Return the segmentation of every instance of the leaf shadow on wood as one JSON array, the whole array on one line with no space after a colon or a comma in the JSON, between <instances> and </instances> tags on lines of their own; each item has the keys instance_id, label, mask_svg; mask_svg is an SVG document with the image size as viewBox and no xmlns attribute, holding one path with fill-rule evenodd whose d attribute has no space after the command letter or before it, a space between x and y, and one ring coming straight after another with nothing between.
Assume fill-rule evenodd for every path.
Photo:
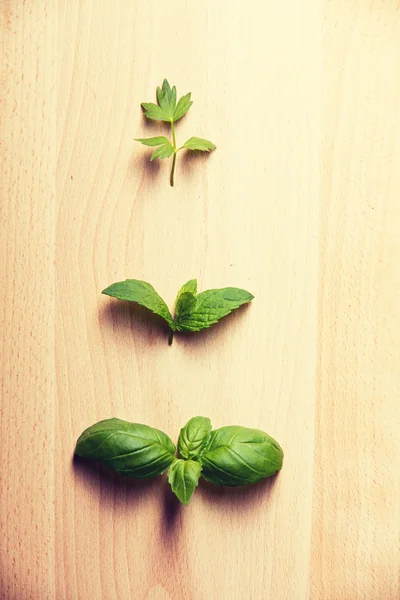
<instances>
[{"instance_id":1,"label":"leaf shadow on wood","mask_svg":"<svg viewBox=\"0 0 400 600\"><path fill-rule=\"evenodd\" d=\"M204 164L210 159L211 152L206 152L190 150L185 150L178 153L178 161L177 168L179 168L182 174L185 179L191 179L197 169L201 170L205 168Z\"/></svg>"},{"instance_id":2,"label":"leaf shadow on wood","mask_svg":"<svg viewBox=\"0 0 400 600\"><path fill-rule=\"evenodd\" d=\"M89 492L92 497L101 496L102 506L109 505L111 509L119 505L126 506L127 502L131 503L140 501L155 494L157 495L161 493L160 489L162 485L161 477L157 477L141 480L130 477L123 476L97 461L95 461L74 455L72 463L76 481Z\"/></svg>"},{"instance_id":3,"label":"leaf shadow on wood","mask_svg":"<svg viewBox=\"0 0 400 600\"><path fill-rule=\"evenodd\" d=\"M149 347L153 347L161 343L168 345L169 327L163 319L140 305L127 301L113 299L99 309L99 323L102 328L111 330L114 337L117 335L120 339L119 343L123 344L124 339L130 345L136 341ZM231 313L209 328L196 332L176 332L173 343L195 348L209 343L218 336L222 338L230 333L226 329L232 330L239 319L244 317L243 313L249 310L249 305L244 305Z\"/></svg>"},{"instance_id":4,"label":"leaf shadow on wood","mask_svg":"<svg viewBox=\"0 0 400 600\"><path fill-rule=\"evenodd\" d=\"M166 476L163 480L163 512L164 518L162 524L162 534L167 535L173 532L180 528L183 505L174 494Z\"/></svg>"},{"instance_id":5,"label":"leaf shadow on wood","mask_svg":"<svg viewBox=\"0 0 400 600\"><path fill-rule=\"evenodd\" d=\"M130 347L134 342L153 347L161 343L168 345L169 328L165 321L160 317L147 309L135 303L114 299L110 299L112 300L99 308L99 323L103 331L109 332L115 339L116 335L119 339L119 343L123 344L123 339Z\"/></svg>"},{"instance_id":6,"label":"leaf shadow on wood","mask_svg":"<svg viewBox=\"0 0 400 600\"><path fill-rule=\"evenodd\" d=\"M196 493L201 496L203 500L216 506L220 506L221 510L228 507L233 509L242 510L250 509L255 505L269 500L278 477L279 473L277 473L258 482L258 483L235 487L217 486L201 478Z\"/></svg>"}]
</instances>

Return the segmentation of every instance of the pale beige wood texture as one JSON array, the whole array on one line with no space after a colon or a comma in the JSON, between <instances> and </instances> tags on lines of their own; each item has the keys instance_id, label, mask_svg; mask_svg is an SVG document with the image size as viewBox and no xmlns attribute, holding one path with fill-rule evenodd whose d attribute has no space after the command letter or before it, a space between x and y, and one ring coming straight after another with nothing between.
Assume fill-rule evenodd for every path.
<instances>
[{"instance_id":1,"label":"pale beige wood texture","mask_svg":"<svg viewBox=\"0 0 400 600\"><path fill-rule=\"evenodd\" d=\"M398 1L343 1L328 2L323 42L324 64L323 130L320 247L318 367L312 550L312 598L396 600L400 597L400 521L399 506L400 472L400 267L400 6Z\"/></svg>"},{"instance_id":2,"label":"pale beige wood texture","mask_svg":"<svg viewBox=\"0 0 400 600\"><path fill-rule=\"evenodd\" d=\"M0 597L9 600L138 600L396 599L399 594L399 268L399 105L400 15L397 2L386 0L284 2L105 0L2 1L1 175L1 376ZM247 489L230 490L201 485L187 509L174 502L165 477L146 482L124 481L95 466L72 460L76 437L95 420L113 416L155 425L176 439L181 426L196 413L209 416L216 427L232 423L264 428L285 448L284 468L277 478ZM233 284L254 292L255 302L198 337L178 337L170 348L162 326L144 313L100 295L104 286L129 276L150 281L172 306L179 285L196 276L202 289ZM145 123L139 102L152 99L164 76L194 98L193 108L177 128L178 141L196 134L213 140L219 149L207 157L178 158L175 189L168 184L170 161L149 164L150 151L132 140L164 132L162 125Z\"/></svg>"}]
</instances>

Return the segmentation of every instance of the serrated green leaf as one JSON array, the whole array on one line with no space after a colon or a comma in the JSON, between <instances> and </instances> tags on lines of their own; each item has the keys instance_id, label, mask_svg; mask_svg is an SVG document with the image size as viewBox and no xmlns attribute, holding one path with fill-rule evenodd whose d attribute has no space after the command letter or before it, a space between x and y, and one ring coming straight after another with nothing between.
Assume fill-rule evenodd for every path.
<instances>
[{"instance_id":1,"label":"serrated green leaf","mask_svg":"<svg viewBox=\"0 0 400 600\"><path fill-rule=\"evenodd\" d=\"M178 452L181 457L185 459L195 459L200 456L202 452L206 449L210 440L210 436L212 428L211 422L209 418L201 417L194 417L181 429L178 442Z\"/></svg>"},{"instance_id":2,"label":"serrated green leaf","mask_svg":"<svg viewBox=\"0 0 400 600\"><path fill-rule=\"evenodd\" d=\"M216 149L216 146L211 142L205 139L200 138L196 137L192 137L184 143L183 147L191 150L204 151L209 152Z\"/></svg>"},{"instance_id":3,"label":"serrated green leaf","mask_svg":"<svg viewBox=\"0 0 400 600\"><path fill-rule=\"evenodd\" d=\"M175 446L172 441L164 432L142 424L128 422L120 419L113 418L101 421L86 429L78 439L75 450L77 455L102 462L121 474L139 479L156 476L163 473L174 460Z\"/></svg>"},{"instance_id":4,"label":"serrated green leaf","mask_svg":"<svg viewBox=\"0 0 400 600\"><path fill-rule=\"evenodd\" d=\"M196 296L196 305L190 314L186 314L176 320L176 327L178 331L198 331L211 326L230 313L244 304L249 303L254 297L250 292L237 288L224 288L220 289L214 289L205 291Z\"/></svg>"},{"instance_id":5,"label":"serrated green leaf","mask_svg":"<svg viewBox=\"0 0 400 600\"><path fill-rule=\"evenodd\" d=\"M168 308L164 301L150 284L141 280L127 279L127 280L113 284L102 291L103 294L122 300L130 301L141 305L163 318L167 322L171 329L175 330L175 324Z\"/></svg>"},{"instance_id":6,"label":"serrated green leaf","mask_svg":"<svg viewBox=\"0 0 400 600\"><path fill-rule=\"evenodd\" d=\"M169 468L168 473L168 480L171 486L173 492L184 505L188 505L191 498L200 478L202 468L199 462L189 460L175 459Z\"/></svg>"},{"instance_id":7,"label":"serrated green leaf","mask_svg":"<svg viewBox=\"0 0 400 600\"><path fill-rule=\"evenodd\" d=\"M176 322L190 315L196 306L197 302L196 297L190 292L184 292L178 296L175 308L176 318Z\"/></svg>"},{"instance_id":8,"label":"serrated green leaf","mask_svg":"<svg viewBox=\"0 0 400 600\"><path fill-rule=\"evenodd\" d=\"M159 120L167 122L171 120L169 116L161 107L156 104L152 103L142 103L141 105L144 110L144 113L146 117L152 120Z\"/></svg>"},{"instance_id":9,"label":"serrated green leaf","mask_svg":"<svg viewBox=\"0 0 400 600\"><path fill-rule=\"evenodd\" d=\"M203 468L203 475L205 479L217 485L234 486L250 484L272 475L281 469L283 460L283 452L278 442L262 431L238 426L228 426L212 431L209 443L205 451L199 458Z\"/></svg>"},{"instance_id":10,"label":"serrated green leaf","mask_svg":"<svg viewBox=\"0 0 400 600\"><path fill-rule=\"evenodd\" d=\"M174 117L174 113L176 105L176 89L175 85L171 90L168 80L164 79L163 84L161 90L158 86L157 91L157 97L158 103L163 110L165 114L169 117L169 121L172 121Z\"/></svg>"},{"instance_id":11,"label":"serrated green leaf","mask_svg":"<svg viewBox=\"0 0 400 600\"><path fill-rule=\"evenodd\" d=\"M173 118L174 122L178 121L181 118L187 113L193 103L190 99L191 97L191 93L188 93L180 98L176 106L174 111Z\"/></svg>"},{"instance_id":12,"label":"serrated green leaf","mask_svg":"<svg viewBox=\"0 0 400 600\"><path fill-rule=\"evenodd\" d=\"M181 288L178 293L178 297L182 294L186 292L189 292L195 295L196 295L197 291L197 279L192 279L185 283Z\"/></svg>"},{"instance_id":13,"label":"serrated green leaf","mask_svg":"<svg viewBox=\"0 0 400 600\"><path fill-rule=\"evenodd\" d=\"M174 149L170 142L167 139L167 142L157 148L153 153L150 159L152 161L158 158L161 159L169 158L174 152Z\"/></svg>"},{"instance_id":14,"label":"serrated green leaf","mask_svg":"<svg viewBox=\"0 0 400 600\"><path fill-rule=\"evenodd\" d=\"M165 136L156 136L158 137L144 138L135 138L135 141L137 141L141 143L146 146L152 147L162 145L163 145L170 142L169 141Z\"/></svg>"}]
</instances>

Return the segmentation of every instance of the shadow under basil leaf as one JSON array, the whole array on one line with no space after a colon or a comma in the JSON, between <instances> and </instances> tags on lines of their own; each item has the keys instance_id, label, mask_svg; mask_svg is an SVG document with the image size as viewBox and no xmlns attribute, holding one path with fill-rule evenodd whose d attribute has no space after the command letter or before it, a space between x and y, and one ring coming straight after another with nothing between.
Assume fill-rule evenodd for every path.
<instances>
[{"instance_id":1,"label":"shadow under basil leaf","mask_svg":"<svg viewBox=\"0 0 400 600\"><path fill-rule=\"evenodd\" d=\"M75 475L80 484L86 488L88 492L94 495L101 493L102 505L110 503L110 510L114 508L120 501L124 506L128 503L156 495L163 505L163 513L162 530L165 535L177 530L180 525L184 511L190 510L190 506L184 507L173 493L168 482L166 474L152 478L140 480L120 475L101 463L74 455L73 464ZM255 484L235 487L217 486L201 478L193 496L199 498L223 510L228 506L234 510L246 510L262 502L268 500L273 490L278 474L262 480Z\"/></svg>"},{"instance_id":2,"label":"shadow under basil leaf","mask_svg":"<svg viewBox=\"0 0 400 600\"><path fill-rule=\"evenodd\" d=\"M163 495L164 518L162 527L163 533L168 534L177 530L182 515L182 511L186 508L182 504L172 491L166 476L163 476L162 479L164 486L162 491Z\"/></svg>"},{"instance_id":3,"label":"shadow under basil leaf","mask_svg":"<svg viewBox=\"0 0 400 600\"><path fill-rule=\"evenodd\" d=\"M279 473L266 478L254 484L234 487L218 486L208 482L203 478L200 479L199 485L195 493L202 497L202 499L211 504L220 505L221 509L227 506L240 510L253 507L263 501L268 501L271 495Z\"/></svg>"},{"instance_id":4,"label":"shadow under basil leaf","mask_svg":"<svg viewBox=\"0 0 400 600\"><path fill-rule=\"evenodd\" d=\"M74 455L73 460L73 467L76 478L82 486L86 487L90 493L97 494L101 493L102 503L105 504L110 503L110 508L114 507L119 501L124 502L138 501L147 496L161 493L162 482L160 477L141 480L121 475L100 462Z\"/></svg>"},{"instance_id":5,"label":"shadow under basil leaf","mask_svg":"<svg viewBox=\"0 0 400 600\"><path fill-rule=\"evenodd\" d=\"M127 301L112 299L108 303L101 307L99 313L99 319L100 325L108 329L114 337L116 333L121 335L126 342L130 345L136 341L140 341L151 347L162 343L168 346L169 327L163 319L140 305ZM122 339L118 341L123 345Z\"/></svg>"}]
</instances>

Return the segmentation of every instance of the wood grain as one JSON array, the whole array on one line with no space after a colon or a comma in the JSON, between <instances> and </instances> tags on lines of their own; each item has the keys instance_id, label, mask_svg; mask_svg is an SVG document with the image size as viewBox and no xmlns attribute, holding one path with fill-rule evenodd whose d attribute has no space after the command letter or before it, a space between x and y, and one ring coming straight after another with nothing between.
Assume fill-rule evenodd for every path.
<instances>
[{"instance_id":1,"label":"wood grain","mask_svg":"<svg viewBox=\"0 0 400 600\"><path fill-rule=\"evenodd\" d=\"M312 550L312 598L379 599L397 600L400 596L400 522L399 515L400 457L399 450L400 414L400 284L399 267L400 245L400 171L398 167L400 148L400 74L398 61L400 41L400 6L398 2L328 2L323 42L325 63L323 115L324 126L321 224L320 234L318 386L316 430Z\"/></svg>"},{"instance_id":2,"label":"wood grain","mask_svg":"<svg viewBox=\"0 0 400 600\"><path fill-rule=\"evenodd\" d=\"M0 597L9 600L116 600L305 599L393 600L399 597L400 472L399 455L399 249L399 85L400 16L398 2L388 0L249 2L215 0L162 2L127 0L2 0L1 177L1 400ZM187 508L175 503L164 477L146 482L125 481L94 465L72 459L76 439L83 429L98 419L115 416L156 426L175 439L186 420L197 413L210 417L215 427L234 423L263 428L285 448L285 467L276 479L237 491L201 485ZM142 312L100 295L103 287L128 276L150 281L171 306L178 288L187 278L198 277L200 289L236 284L255 293L254 302L203 334L178 337L170 348L162 325ZM177 128L178 141L196 134L213 140L219 149L209 156L178 159L175 188L169 188L169 162L149 163L149 151L132 140L164 132L160 125L145 123L139 102L152 99L164 76L183 93L191 91L195 104Z\"/></svg>"}]
</instances>

